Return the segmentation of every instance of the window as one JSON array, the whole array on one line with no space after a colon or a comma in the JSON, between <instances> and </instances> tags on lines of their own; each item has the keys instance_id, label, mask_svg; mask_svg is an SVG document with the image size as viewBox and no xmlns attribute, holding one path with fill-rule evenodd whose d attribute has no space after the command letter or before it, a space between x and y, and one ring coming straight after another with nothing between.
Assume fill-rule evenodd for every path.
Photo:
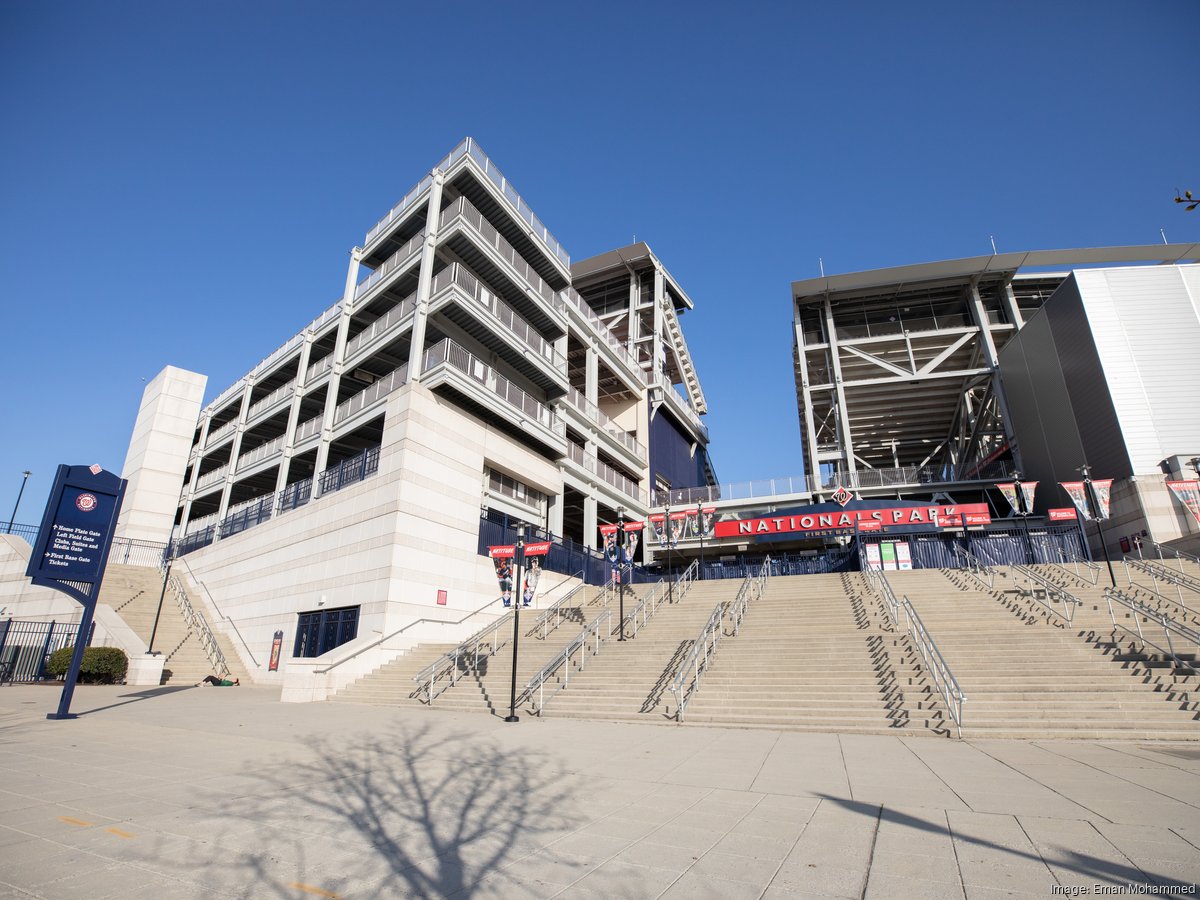
<instances>
[{"instance_id":1,"label":"window","mask_svg":"<svg viewBox=\"0 0 1200 900\"><path fill-rule=\"evenodd\" d=\"M294 657L317 657L356 638L360 606L355 606L299 613L294 652Z\"/></svg>"}]
</instances>

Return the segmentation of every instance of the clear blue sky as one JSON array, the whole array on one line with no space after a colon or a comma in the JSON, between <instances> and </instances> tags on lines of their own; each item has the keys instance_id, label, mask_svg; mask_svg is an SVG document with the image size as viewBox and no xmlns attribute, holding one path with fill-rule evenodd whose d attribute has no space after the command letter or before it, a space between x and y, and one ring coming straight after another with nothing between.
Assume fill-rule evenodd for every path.
<instances>
[{"instance_id":1,"label":"clear blue sky","mask_svg":"<svg viewBox=\"0 0 1200 900\"><path fill-rule=\"evenodd\" d=\"M17 520L37 522L56 463L98 463L119 473L144 381L169 363L209 375L210 399L333 302L342 290L348 251L406 190L464 135L475 136L576 260L637 239L647 240L697 303L683 324L709 400L713 455L722 482L800 473L799 438L791 365L789 282L817 275L818 256L830 273L985 254L992 234L1000 251L1158 242L1161 227L1173 243L1200 240L1200 211L1188 214L1171 202L1176 187L1199 189L1200 5L1193 0L1067 3L486 3L113 3L10 0L0 5L0 180L0 258L5 376L0 395L0 517L7 521L25 468L34 471Z\"/></svg>"}]
</instances>

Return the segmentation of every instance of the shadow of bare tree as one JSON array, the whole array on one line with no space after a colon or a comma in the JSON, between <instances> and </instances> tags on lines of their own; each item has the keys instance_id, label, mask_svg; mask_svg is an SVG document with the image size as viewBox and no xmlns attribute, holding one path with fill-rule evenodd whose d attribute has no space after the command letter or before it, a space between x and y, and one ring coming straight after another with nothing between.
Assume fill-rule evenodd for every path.
<instances>
[{"instance_id":1,"label":"shadow of bare tree","mask_svg":"<svg viewBox=\"0 0 1200 900\"><path fill-rule=\"evenodd\" d=\"M387 732L351 741L324 739L314 744L312 760L254 776L262 782L249 793L263 799L254 817L287 836L289 845L264 848L260 840L243 858L258 886L257 897L272 883L280 896L295 897L298 880L306 877L325 892L362 894L366 896L472 897L482 879L488 878L488 893L503 893L506 881L516 884L519 876L505 874L504 866L535 851L573 827L567 817L572 798L554 782L553 770L542 752L523 750L518 758L506 756L497 743L476 733L436 733L429 725L396 727ZM217 811L219 817L248 815L242 798ZM294 859L295 880L288 883L279 862Z\"/></svg>"}]
</instances>

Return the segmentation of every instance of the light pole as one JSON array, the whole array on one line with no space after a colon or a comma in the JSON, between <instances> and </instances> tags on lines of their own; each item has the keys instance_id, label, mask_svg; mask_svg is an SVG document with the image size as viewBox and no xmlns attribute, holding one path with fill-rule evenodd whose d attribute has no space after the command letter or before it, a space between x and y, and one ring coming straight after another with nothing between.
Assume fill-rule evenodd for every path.
<instances>
[{"instance_id":1,"label":"light pole","mask_svg":"<svg viewBox=\"0 0 1200 900\"><path fill-rule=\"evenodd\" d=\"M673 539L672 535L671 514L670 505L665 507L664 524L667 548L667 562L668 600L669 604L673 604L673 585L671 567Z\"/></svg>"},{"instance_id":2,"label":"light pole","mask_svg":"<svg viewBox=\"0 0 1200 900\"><path fill-rule=\"evenodd\" d=\"M1093 482L1090 476L1090 465L1085 464L1076 469L1083 475L1086 503L1092 513L1097 525L1100 542L1110 576L1110 581L1115 589L1116 582L1111 560L1104 537L1100 513L1100 505L1094 491Z\"/></svg>"},{"instance_id":3,"label":"light pole","mask_svg":"<svg viewBox=\"0 0 1200 900\"><path fill-rule=\"evenodd\" d=\"M705 564L704 551L704 524L702 503L698 501L696 510L697 512L697 521L700 544L700 560L699 579L704 581L704 568Z\"/></svg>"},{"instance_id":4,"label":"light pole","mask_svg":"<svg viewBox=\"0 0 1200 900\"><path fill-rule=\"evenodd\" d=\"M28 479L32 472L26 469L23 473L23 479L14 508L12 516L8 524L7 533L11 534L21 499Z\"/></svg>"},{"instance_id":5,"label":"light pole","mask_svg":"<svg viewBox=\"0 0 1200 900\"><path fill-rule=\"evenodd\" d=\"M514 558L515 576L514 589L518 592L517 599L513 609L514 620L513 633L513 649L510 700L510 713L503 721L508 722L519 722L519 718L515 712L519 632L519 616L521 603L522 579L522 566L524 559L525 522L517 525L517 537L514 549Z\"/></svg>"},{"instance_id":6,"label":"light pole","mask_svg":"<svg viewBox=\"0 0 1200 900\"><path fill-rule=\"evenodd\" d=\"M1030 512L1028 508L1019 471L1015 471L1013 475L1015 492L1017 503L1017 513L1021 518L1027 551L1027 559L1030 564L1035 562L1028 524L1028 516Z\"/></svg>"},{"instance_id":7,"label":"light pole","mask_svg":"<svg viewBox=\"0 0 1200 900\"><path fill-rule=\"evenodd\" d=\"M625 581L620 572L625 561L625 540L623 506L619 506L616 540L617 560L616 575L618 582L619 606L619 630L618 641L624 642L625 638L624 629L624 605Z\"/></svg>"}]
</instances>

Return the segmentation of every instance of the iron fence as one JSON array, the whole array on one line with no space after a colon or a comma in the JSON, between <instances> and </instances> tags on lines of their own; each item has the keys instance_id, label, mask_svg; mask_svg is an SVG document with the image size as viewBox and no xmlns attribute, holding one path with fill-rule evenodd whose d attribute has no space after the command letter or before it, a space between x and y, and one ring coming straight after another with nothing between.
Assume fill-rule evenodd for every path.
<instances>
[{"instance_id":1,"label":"iron fence","mask_svg":"<svg viewBox=\"0 0 1200 900\"><path fill-rule=\"evenodd\" d=\"M50 655L59 649L74 646L80 625L56 622L21 621L11 619L0 621L0 681L31 683L43 680L47 677L45 671ZM93 623L86 642L90 646L94 634L95 623Z\"/></svg>"}]
</instances>

